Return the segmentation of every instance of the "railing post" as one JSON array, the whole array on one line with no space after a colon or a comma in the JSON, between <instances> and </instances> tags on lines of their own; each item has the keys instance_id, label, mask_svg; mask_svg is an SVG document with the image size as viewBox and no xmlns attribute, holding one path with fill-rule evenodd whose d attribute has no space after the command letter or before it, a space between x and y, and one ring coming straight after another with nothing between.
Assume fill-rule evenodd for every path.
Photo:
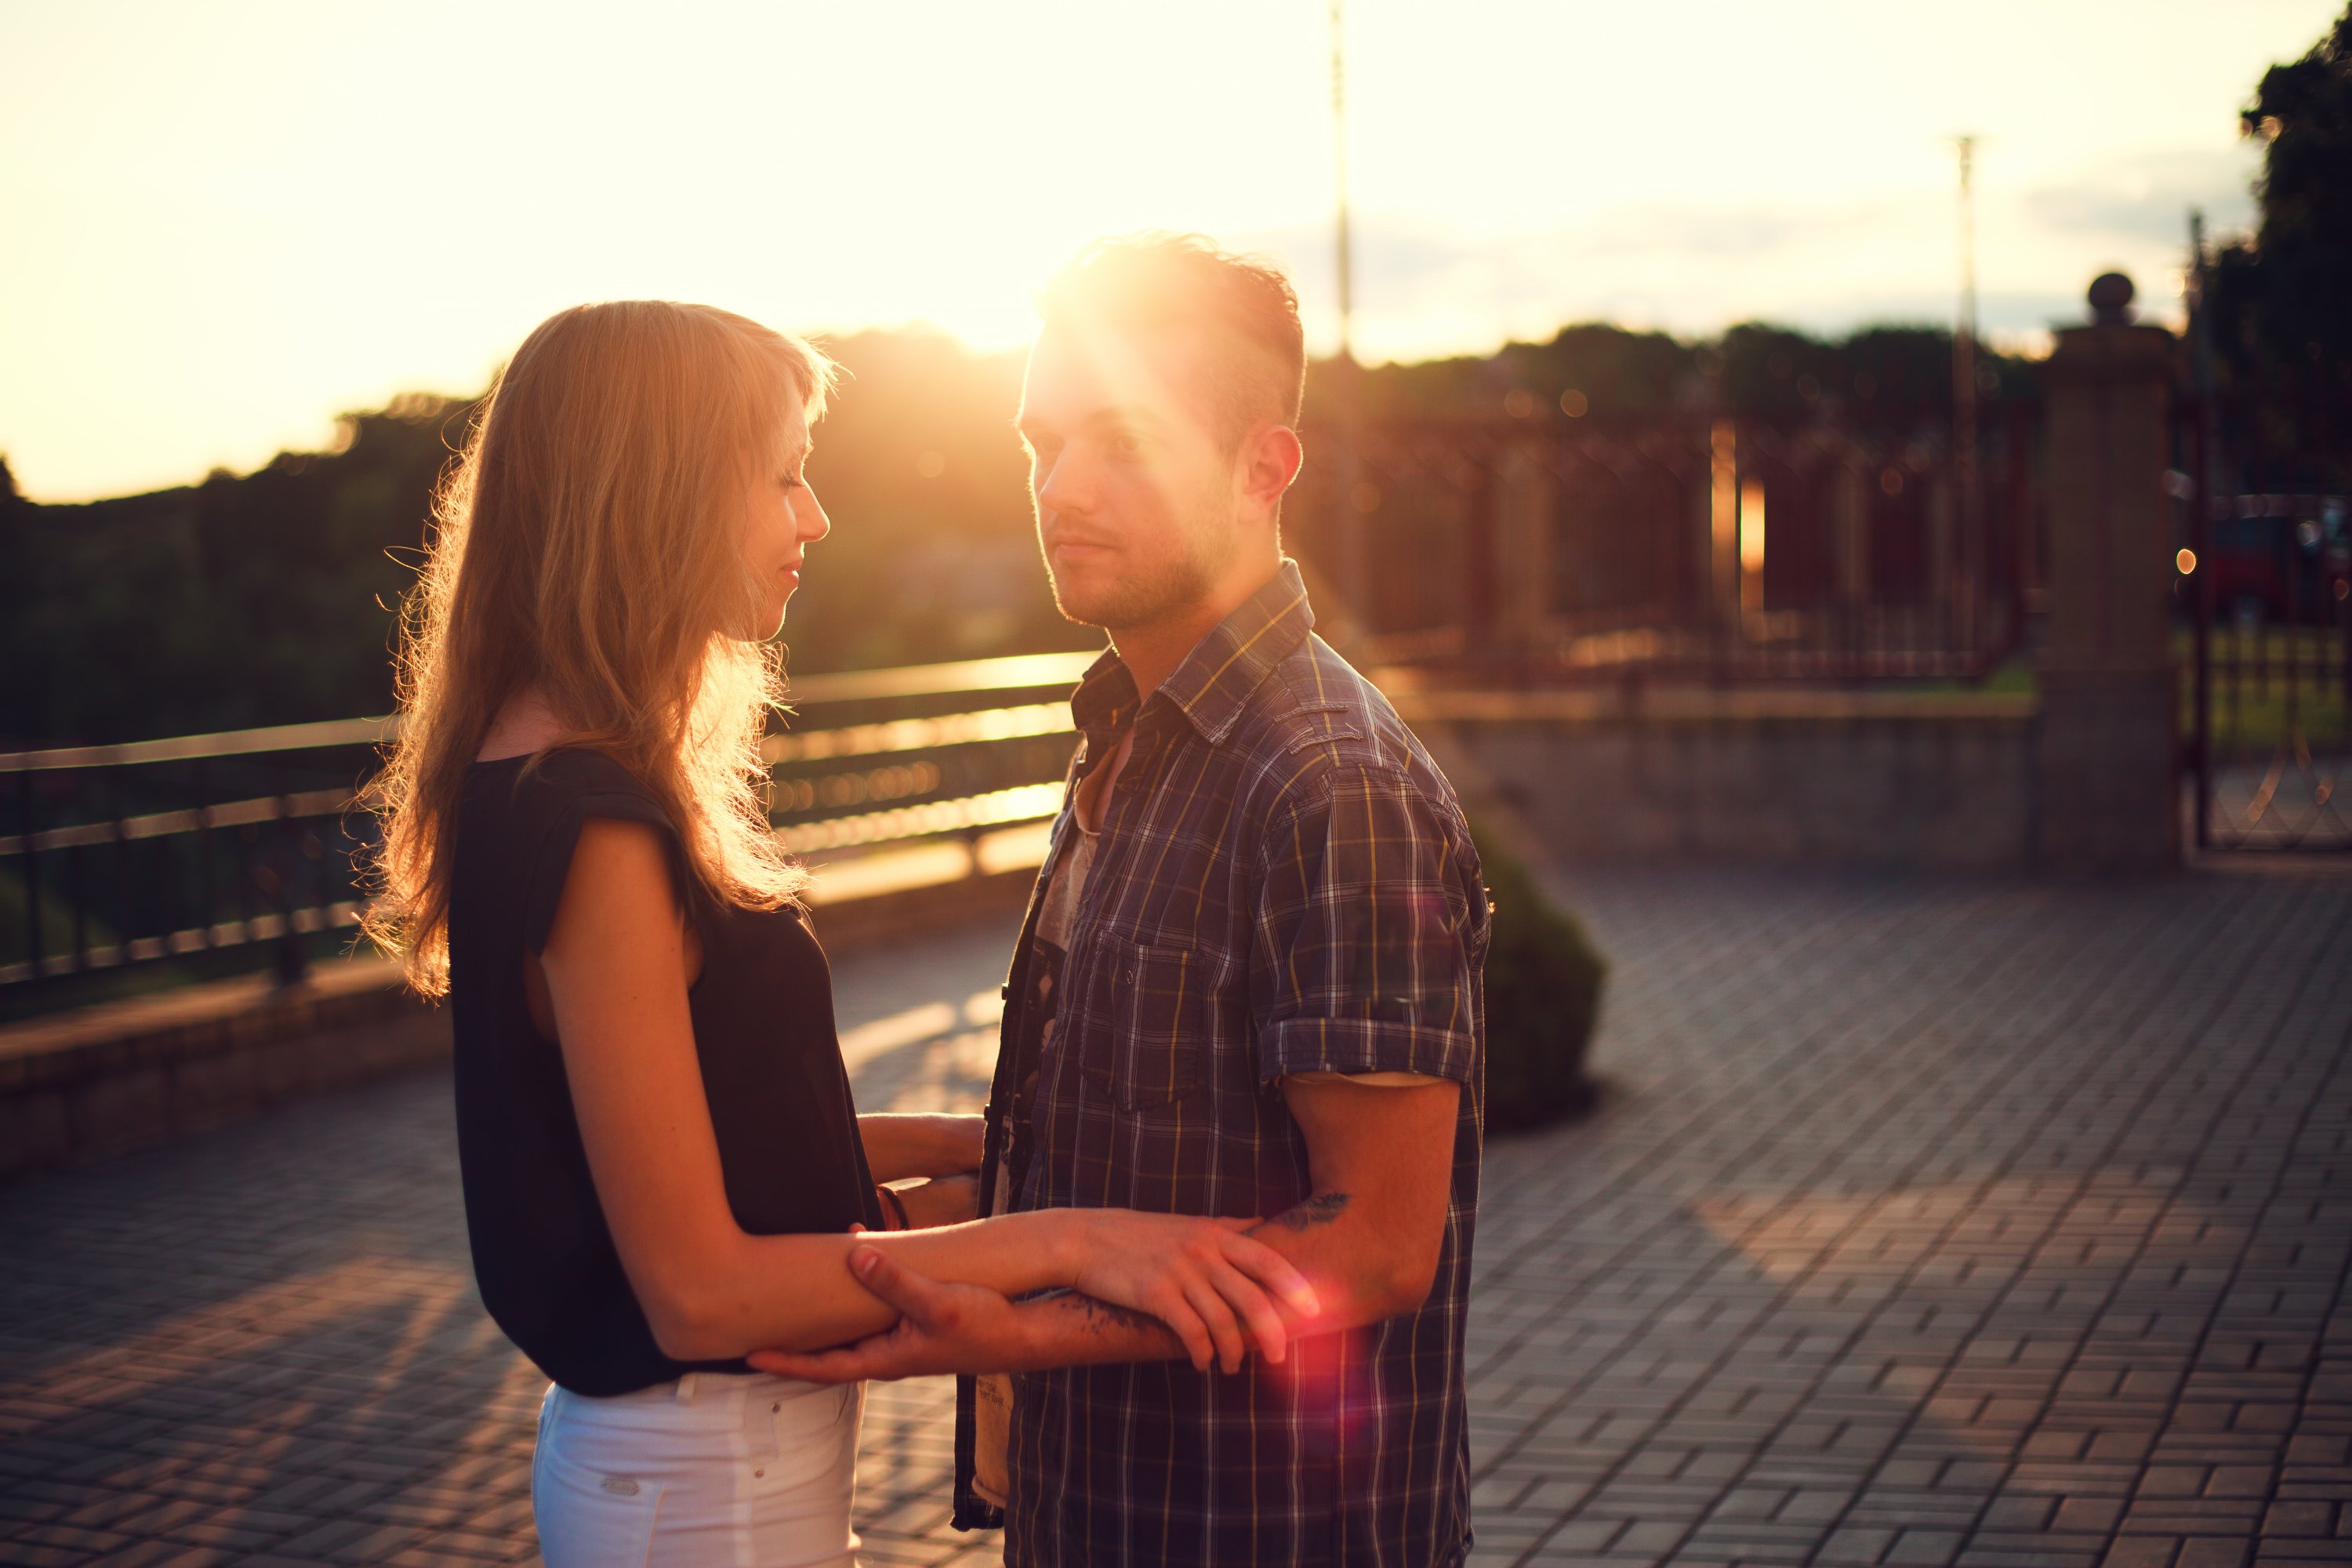
<instances>
[{"instance_id":1,"label":"railing post","mask_svg":"<svg viewBox=\"0 0 2352 1568\"><path fill-rule=\"evenodd\" d=\"M309 967L302 934L298 929L295 917L299 900L299 879L303 856L299 826L294 817L292 796L281 793L277 798L278 836L285 858L285 871L278 879L278 903L282 927L274 949L275 975L279 985L296 985L308 978Z\"/></svg>"},{"instance_id":2,"label":"railing post","mask_svg":"<svg viewBox=\"0 0 2352 1568\"><path fill-rule=\"evenodd\" d=\"M1925 509L1928 531L1927 598L1932 617L1930 636L1947 658L1958 652L1962 619L1960 578L1958 567L1955 484L1951 475L1932 470L1920 480L1927 489Z\"/></svg>"},{"instance_id":3,"label":"railing post","mask_svg":"<svg viewBox=\"0 0 2352 1568\"><path fill-rule=\"evenodd\" d=\"M1479 452L1475 464L1466 524L1462 542L1466 645L1480 655L1491 655L1498 639L1498 542L1502 532L1496 520L1501 495L1500 473L1503 448L1490 447Z\"/></svg>"},{"instance_id":4,"label":"railing post","mask_svg":"<svg viewBox=\"0 0 2352 1568\"><path fill-rule=\"evenodd\" d=\"M1513 439L1504 446L1498 461L1495 573L1498 616L1506 650L1522 661L1535 649L1552 607L1552 537L1556 522L1557 486L1533 439Z\"/></svg>"},{"instance_id":5,"label":"railing post","mask_svg":"<svg viewBox=\"0 0 2352 1568\"><path fill-rule=\"evenodd\" d=\"M37 978L45 973L42 931L42 903L36 839L34 774L28 770L18 772L18 796L26 921L26 953L30 973Z\"/></svg>"},{"instance_id":6,"label":"railing post","mask_svg":"<svg viewBox=\"0 0 2352 1568\"><path fill-rule=\"evenodd\" d=\"M213 809L208 798L211 770L200 762L193 764L193 773L197 784L195 810L196 889L199 902L197 927L200 948L209 950L213 947L216 899Z\"/></svg>"},{"instance_id":7,"label":"railing post","mask_svg":"<svg viewBox=\"0 0 2352 1568\"><path fill-rule=\"evenodd\" d=\"M116 950L118 965L127 966L131 962L131 945L135 939L137 910L136 883L132 874L131 842L127 829L128 802L121 767L109 771L113 806L111 827L119 904Z\"/></svg>"},{"instance_id":8,"label":"railing post","mask_svg":"<svg viewBox=\"0 0 2352 1568\"><path fill-rule=\"evenodd\" d=\"M1837 576L1837 602L1848 679L1860 680L1864 667L1864 632L1869 600L1868 519L1859 453L1848 447L1835 469L1833 510Z\"/></svg>"},{"instance_id":9,"label":"railing post","mask_svg":"<svg viewBox=\"0 0 2352 1568\"><path fill-rule=\"evenodd\" d=\"M75 973L85 973L89 969L88 923L86 910L87 896L82 847L79 842L67 846L67 884L72 949L72 968Z\"/></svg>"},{"instance_id":10,"label":"railing post","mask_svg":"<svg viewBox=\"0 0 2352 1568\"><path fill-rule=\"evenodd\" d=\"M1709 564L1710 617L1715 629L1717 679L1727 679L1740 629L1738 541L1738 439L1736 424L1728 418L1717 418L1712 422L1709 437Z\"/></svg>"}]
</instances>

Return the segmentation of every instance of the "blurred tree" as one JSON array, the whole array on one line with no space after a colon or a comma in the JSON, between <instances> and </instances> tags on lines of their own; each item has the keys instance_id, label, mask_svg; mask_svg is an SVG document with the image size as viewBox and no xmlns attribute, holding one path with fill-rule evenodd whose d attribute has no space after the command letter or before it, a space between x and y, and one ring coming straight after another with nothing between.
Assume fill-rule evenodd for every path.
<instances>
[{"instance_id":1,"label":"blurred tree","mask_svg":"<svg viewBox=\"0 0 2352 1568\"><path fill-rule=\"evenodd\" d=\"M79 505L43 506L22 500L0 463L0 744L68 743L347 716L386 709L394 605L413 583L433 488L461 441L473 402L417 394L343 419L332 450L282 454L248 476L217 472L194 486ZM835 528L816 550L785 634L799 673L1099 646L1100 634L1060 619L1037 558L1021 448L1013 429L1022 363L1019 353L978 353L934 331L865 331L829 344L849 377L817 436L810 475ZM1837 342L1752 322L1711 343L1587 322L1492 355L1374 367L1362 376L1368 416L1650 419L1698 405L1769 421L1831 416L1904 440L1940 434L1949 418L1949 335L1938 328L1873 327ZM1313 554L1315 470L1289 522L1304 553ZM1330 365L1309 367L1309 416L1328 395ZM1986 357L2003 385L2022 379L2016 363Z\"/></svg>"},{"instance_id":2,"label":"blurred tree","mask_svg":"<svg viewBox=\"0 0 2352 1568\"><path fill-rule=\"evenodd\" d=\"M431 491L467 404L412 396L380 413L345 416L335 452L282 455L245 479L217 471L197 486L72 506L16 505L0 513L0 551L16 563L23 602L0 628L0 656L13 674L0 696L0 736L16 742L112 739L382 711L388 705L391 608L413 574L388 552L420 545Z\"/></svg>"},{"instance_id":3,"label":"blurred tree","mask_svg":"<svg viewBox=\"0 0 2352 1568\"><path fill-rule=\"evenodd\" d=\"M2352 485L2352 5L2301 59L2269 68L2242 117L2244 131L2263 143L2263 172L2256 186L2261 216L2255 237L2221 249L2212 295L2213 325L2225 383L2224 435L2245 462L2244 483L2263 489L2315 489Z\"/></svg>"},{"instance_id":4,"label":"blurred tree","mask_svg":"<svg viewBox=\"0 0 2352 1568\"><path fill-rule=\"evenodd\" d=\"M1574 392L1579 414L1615 416L1656 415L1671 408L1695 365L1694 349L1664 332L1639 332L1601 322L1565 326L1548 343L1508 343L1495 355L1383 364L1364 374L1363 415L1371 419L1444 416L1493 416L1517 412L1526 417L1565 411L1561 399ZM1334 371L1328 361L1309 366L1307 398L1310 412L1328 404Z\"/></svg>"},{"instance_id":5,"label":"blurred tree","mask_svg":"<svg viewBox=\"0 0 2352 1568\"><path fill-rule=\"evenodd\" d=\"M331 451L281 454L248 476L217 471L195 486L78 505L40 506L16 499L12 477L0 485L0 745L100 741L381 712L389 706L394 606L413 584L435 484L461 443L473 402L413 394L380 411L345 416ZM817 550L787 630L793 668L803 672L1098 646L1101 634L1063 622L1044 583L1030 519L1024 462L1013 428L1021 356L975 353L936 332L866 332L831 344L850 377L817 437L811 478L835 526Z\"/></svg>"},{"instance_id":6,"label":"blurred tree","mask_svg":"<svg viewBox=\"0 0 2352 1568\"><path fill-rule=\"evenodd\" d=\"M1381 365L1363 372L1363 407L1366 417L1654 417L1679 408L1721 411L1741 418L1793 426L1829 416L1888 440L1937 439L1948 432L1951 416L1952 338L1948 328L1885 324L1859 329L1843 340L1825 340L1775 323L1749 322L1730 327L1719 339L1685 342L1663 332L1639 332L1598 322L1566 326L1548 343L1508 343L1492 356ZM1990 401L2034 395L2030 363L1979 347L1979 395ZM1326 404L1332 369L1320 362L1308 370L1309 416Z\"/></svg>"},{"instance_id":7,"label":"blurred tree","mask_svg":"<svg viewBox=\"0 0 2352 1568\"><path fill-rule=\"evenodd\" d=\"M814 548L805 584L795 596L785 634L793 670L812 672L1100 646L1100 633L1065 622L1054 606L1037 552L1027 490L1026 461L1013 426L1024 361L1018 352L982 354L935 331L866 331L825 344L848 374L840 395L816 432L809 479L835 526L829 538Z\"/></svg>"},{"instance_id":8,"label":"blurred tree","mask_svg":"<svg viewBox=\"0 0 2352 1568\"><path fill-rule=\"evenodd\" d=\"M1840 353L1829 344L1802 332L1759 321L1728 328L1715 348L1724 405L1733 413L1775 424L1791 426L1809 422L1820 416L1825 397L1834 405L1845 389Z\"/></svg>"}]
</instances>

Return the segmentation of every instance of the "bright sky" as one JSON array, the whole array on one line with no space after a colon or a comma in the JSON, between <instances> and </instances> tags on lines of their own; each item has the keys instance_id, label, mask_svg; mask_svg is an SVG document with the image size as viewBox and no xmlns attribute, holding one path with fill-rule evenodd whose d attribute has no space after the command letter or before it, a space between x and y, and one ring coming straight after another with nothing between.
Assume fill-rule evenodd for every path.
<instances>
[{"instance_id":1,"label":"bright sky","mask_svg":"<svg viewBox=\"0 0 2352 1568\"><path fill-rule=\"evenodd\" d=\"M927 321L985 346L1022 341L1035 285L1087 237L1147 226L1200 229L1292 265L1318 350L1335 341L1327 0L1029 0L624 5L257 0L0 0L0 447L32 497L62 500L160 487L328 440L335 414L414 389L471 393L540 318L582 299L649 295L703 300L803 331ZM1978 133L1981 317L1997 339L2074 319L2091 275L2121 265L2158 313L2171 310L2189 205L2224 227L2249 223L2254 158L2233 118L2266 64L2302 54L2332 20L2340 0L1348 0L1349 153L1358 224L1358 352L1375 360L1480 350L1591 317L1696 332L1758 317L1833 330L1875 320L1949 320L1957 276L1952 133Z\"/></svg>"}]
</instances>

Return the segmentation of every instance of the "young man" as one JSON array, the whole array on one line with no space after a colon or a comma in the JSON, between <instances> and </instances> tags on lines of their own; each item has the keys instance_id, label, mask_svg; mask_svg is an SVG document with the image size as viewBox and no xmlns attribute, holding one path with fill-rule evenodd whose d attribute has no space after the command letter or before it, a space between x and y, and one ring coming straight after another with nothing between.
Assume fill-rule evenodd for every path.
<instances>
[{"instance_id":1,"label":"young man","mask_svg":"<svg viewBox=\"0 0 2352 1568\"><path fill-rule=\"evenodd\" d=\"M963 1372L960 1400L958 1525L1003 1525L1013 1568L1254 1563L1435 1568L1462 1562L1471 1540L1463 1343L1480 1145L1486 894L1453 790L1383 698L1317 637L1297 568L1280 554L1279 503L1299 468L1303 348L1294 294L1279 273L1188 239L1149 237L1095 246L1049 289L1021 405L1042 548L1062 612L1111 636L1072 701L1083 742L1013 967L989 1122L982 1212L1084 1205L1241 1217L1309 1277L1323 1302L1278 1361L1203 1371L1159 1321L1069 1294L1023 1302L926 1280L861 1252L862 1277L907 1314L890 1335L824 1356L756 1358L771 1371L833 1379ZM1241 1363L1244 1326L1213 1296L1201 1303L1225 1365Z\"/></svg>"}]
</instances>

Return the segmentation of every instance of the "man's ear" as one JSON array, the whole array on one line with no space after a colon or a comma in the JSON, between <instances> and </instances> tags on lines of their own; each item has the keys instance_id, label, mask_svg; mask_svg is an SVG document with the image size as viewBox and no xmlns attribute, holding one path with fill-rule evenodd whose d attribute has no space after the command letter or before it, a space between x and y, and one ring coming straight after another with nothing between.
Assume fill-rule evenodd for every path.
<instances>
[{"instance_id":1,"label":"man's ear","mask_svg":"<svg viewBox=\"0 0 2352 1568\"><path fill-rule=\"evenodd\" d=\"M1262 426L1245 437L1239 456L1242 489L1247 510L1252 517L1276 515L1286 489L1295 481L1303 462L1303 447L1296 431L1283 425Z\"/></svg>"}]
</instances>

